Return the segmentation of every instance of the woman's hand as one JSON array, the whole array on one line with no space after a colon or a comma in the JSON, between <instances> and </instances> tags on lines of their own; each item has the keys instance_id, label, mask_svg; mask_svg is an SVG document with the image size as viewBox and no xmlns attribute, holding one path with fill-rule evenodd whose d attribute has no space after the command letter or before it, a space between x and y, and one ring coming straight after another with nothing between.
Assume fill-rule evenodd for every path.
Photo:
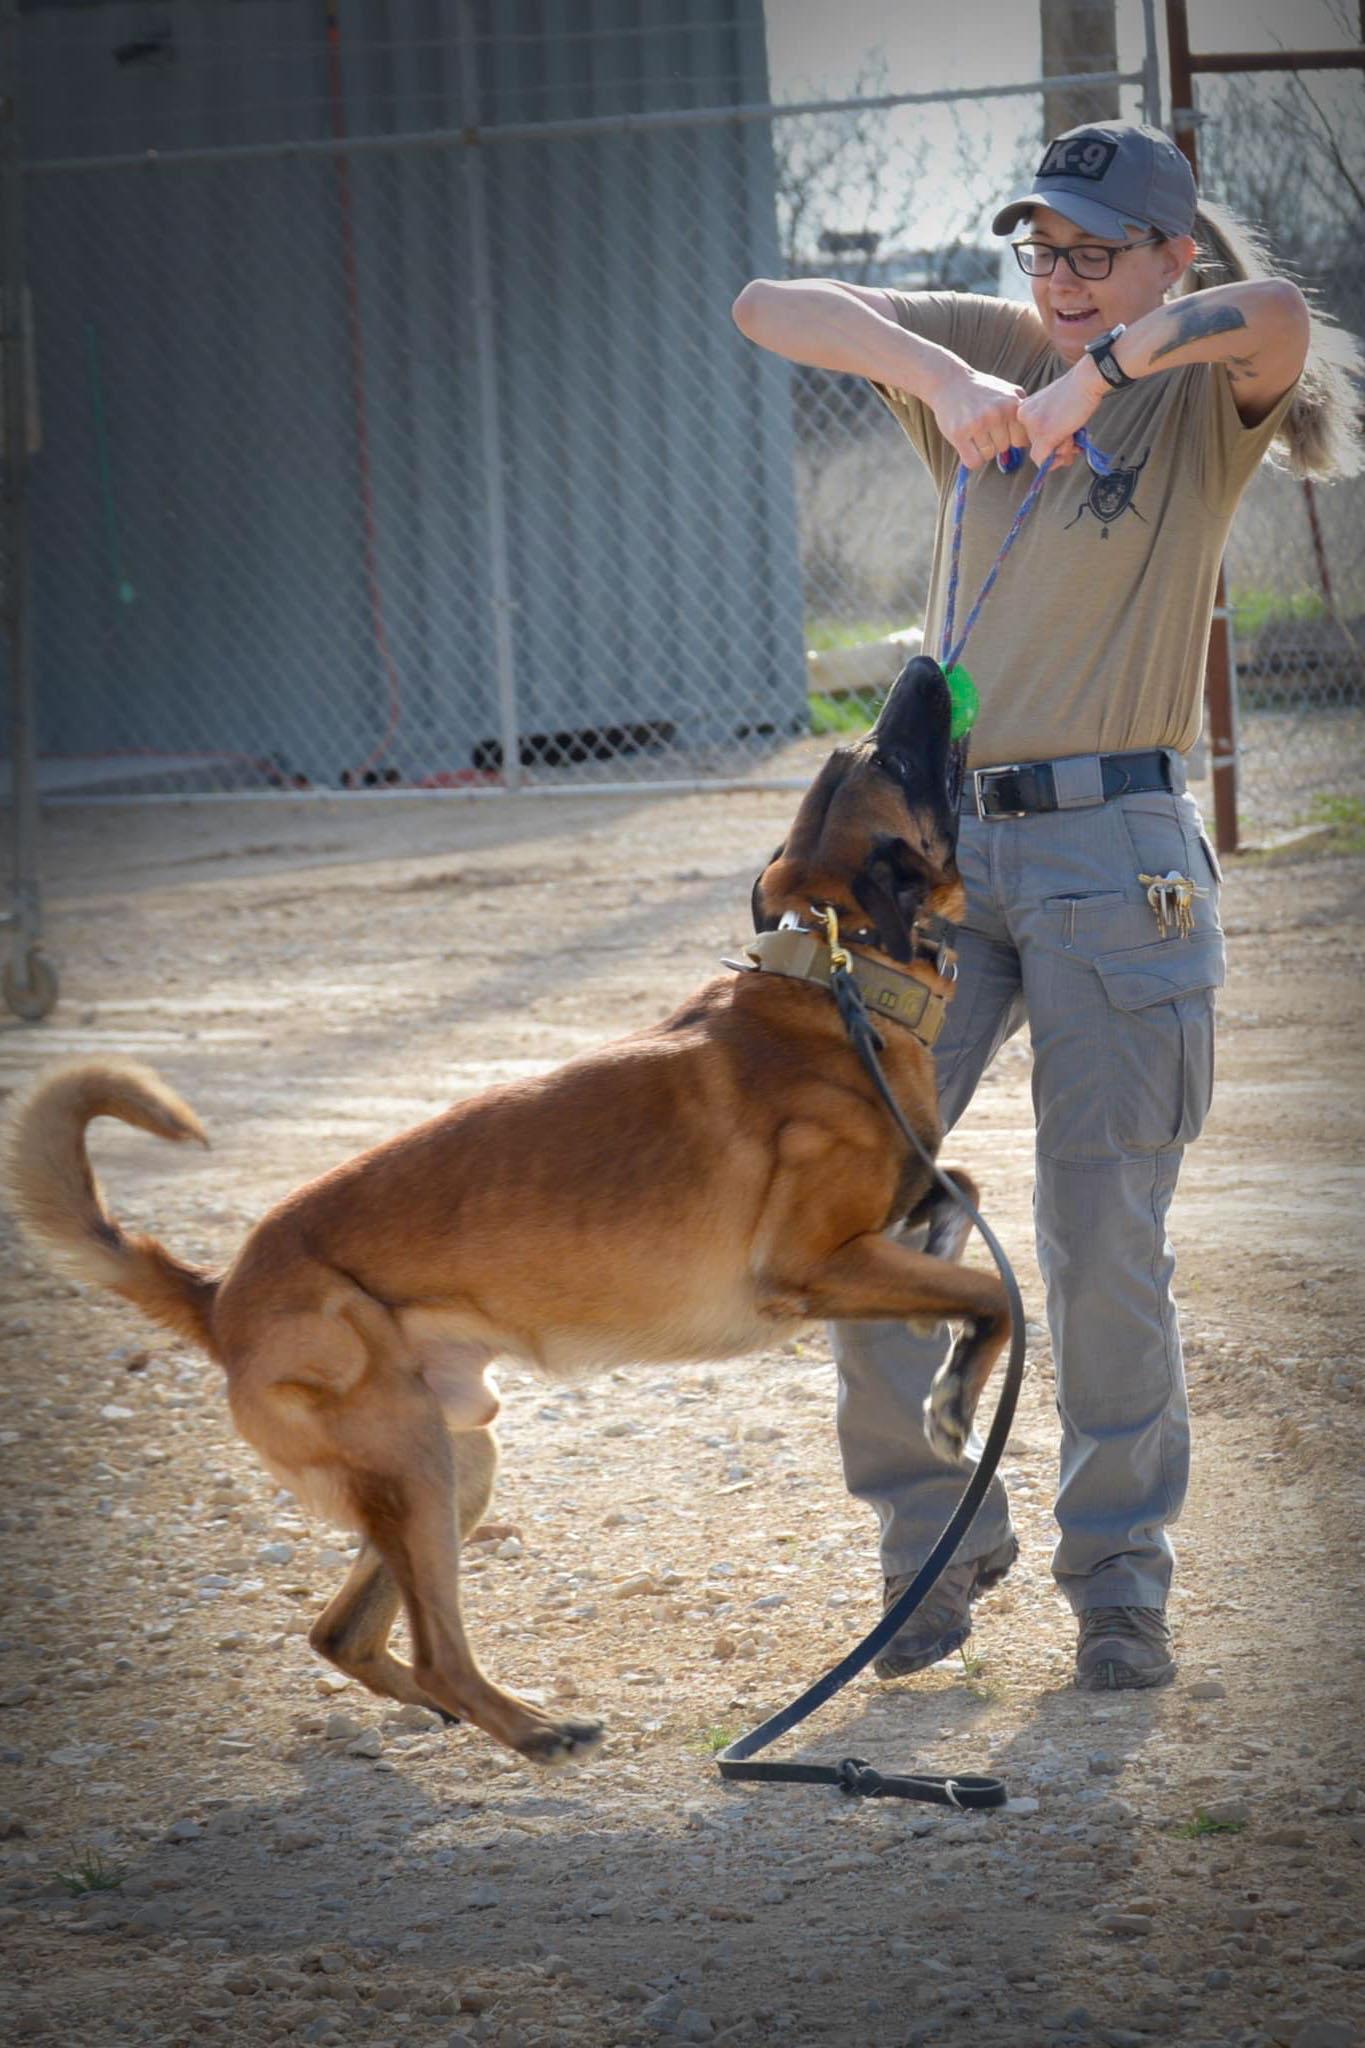
<instances>
[{"instance_id":1,"label":"woman's hand","mask_svg":"<svg viewBox=\"0 0 1365 2048\"><path fill-rule=\"evenodd\" d=\"M1087 356L1058 379L1021 403L1017 419L1034 463L1040 466L1052 455L1055 468L1065 468L1075 461L1080 452L1073 435L1091 419L1108 387L1092 361Z\"/></svg>"},{"instance_id":2,"label":"woman's hand","mask_svg":"<svg viewBox=\"0 0 1365 2048\"><path fill-rule=\"evenodd\" d=\"M1020 420L1020 409L1024 394L1022 387L960 365L929 401L940 428L964 465L974 472L1012 447L1027 448L1030 439Z\"/></svg>"}]
</instances>

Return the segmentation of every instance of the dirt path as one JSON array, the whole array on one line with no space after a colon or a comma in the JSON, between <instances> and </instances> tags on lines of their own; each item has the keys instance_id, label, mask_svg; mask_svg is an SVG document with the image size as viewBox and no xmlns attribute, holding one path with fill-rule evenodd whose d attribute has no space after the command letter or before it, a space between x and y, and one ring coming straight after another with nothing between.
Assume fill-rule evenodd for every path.
<instances>
[{"instance_id":1,"label":"dirt path","mask_svg":"<svg viewBox=\"0 0 1365 2048\"><path fill-rule=\"evenodd\" d=\"M895 1688L860 1679L810 1726L808 1754L862 1754L889 1768L1002 1771L1015 1798L1005 1815L961 1817L807 1790L720 1787L707 1753L832 1662L873 1619L879 1592L871 1519L842 1492L832 1425L833 1371L822 1336L737 1366L617 1375L572 1393L506 1375L499 1517L518 1533L474 1559L468 1599L476 1642L508 1681L603 1712L610 1738L600 1761L552 1779L327 1679L303 1635L345 1564L336 1532L305 1524L230 1433L216 1371L120 1306L55 1283L4 1231L0 1292L7 1610L0 1687L0 1931L13 1965L0 2024L12 2040L619 2047L667 2040L863 2044L1221 2043L1343 2048L1365 2003L1362 1553L1359 1016L1362 861L1332 856L1235 870L1224 901L1232 953L1211 1132L1188 1160L1174 1223L1197 1441L1174 1613L1184 1668L1174 1689L1105 1703L1069 1690L1073 1626L1049 1579L1056 1427L1031 1240L1027 1050L1008 1047L948 1151L979 1175L992 1221L1019 1264L1033 1324L1029 1378L1007 1465L1026 1554L1005 1589L980 1609L970 1656ZM490 1080L543 1067L663 1011L745 935L748 886L793 804L785 795L642 798L431 807L394 802L62 811L48 829L49 919L65 1000L46 1027L0 1027L0 1084L13 1087L49 1056L120 1050L159 1064L205 1118L217 1149L194 1158L116 1130L97 1149L114 1208L190 1257L223 1258L259 1210L305 1176Z\"/></svg>"}]
</instances>

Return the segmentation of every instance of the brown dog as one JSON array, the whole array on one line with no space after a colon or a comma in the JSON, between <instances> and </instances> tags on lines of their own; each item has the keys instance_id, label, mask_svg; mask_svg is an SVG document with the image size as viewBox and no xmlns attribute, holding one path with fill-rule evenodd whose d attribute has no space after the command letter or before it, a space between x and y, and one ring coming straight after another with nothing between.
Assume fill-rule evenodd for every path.
<instances>
[{"instance_id":1,"label":"brown dog","mask_svg":"<svg viewBox=\"0 0 1365 2048\"><path fill-rule=\"evenodd\" d=\"M710 980L665 1021L541 1077L486 1092L322 1175L267 1214L220 1277L180 1262L151 1237L130 1237L109 1217L87 1160L86 1125L107 1114L171 1140L205 1139L196 1117L148 1070L116 1061L69 1064L38 1080L12 1123L6 1180L20 1221L85 1280L110 1288L220 1361L239 1432L301 1500L363 1533L360 1557L310 1635L317 1651L378 1694L471 1721L530 1760L553 1763L596 1742L599 1723L556 1718L493 1684L473 1656L460 1617L458 1543L485 1515L494 1485L496 1397L485 1371L499 1354L527 1362L554 1380L633 1361L714 1360L772 1346L811 1319L960 1318L964 1330L926 1405L926 1430L946 1456L960 1455L981 1389L1009 1330L999 1281L957 1265L967 1227L897 1131L849 1043L828 990L768 965ZM960 750L950 747L948 692L936 663L920 658L908 665L866 741L830 755L753 894L759 931L817 923L812 910L832 906L887 1015L940 1016L952 967L929 920L961 913L955 857ZM927 1022L886 1024L883 1064L897 1101L932 1153L941 1140ZM412 1665L391 1655L387 1639L401 1604L411 1625ZM916 1252L885 1233L908 1217L929 1226L928 1249ZM755 945L782 954L786 935Z\"/></svg>"}]
</instances>

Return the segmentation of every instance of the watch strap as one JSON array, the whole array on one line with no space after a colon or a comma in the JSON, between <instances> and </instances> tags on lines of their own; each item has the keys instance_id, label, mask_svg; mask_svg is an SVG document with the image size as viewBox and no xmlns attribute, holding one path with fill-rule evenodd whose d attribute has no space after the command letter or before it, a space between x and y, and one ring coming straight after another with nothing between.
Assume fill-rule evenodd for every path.
<instances>
[{"instance_id":1,"label":"watch strap","mask_svg":"<svg viewBox=\"0 0 1365 2048\"><path fill-rule=\"evenodd\" d=\"M1121 323L1086 346L1086 352L1095 363L1105 381L1113 388L1120 389L1133 385L1137 380L1128 375L1118 363L1113 353L1114 346L1127 329Z\"/></svg>"}]
</instances>

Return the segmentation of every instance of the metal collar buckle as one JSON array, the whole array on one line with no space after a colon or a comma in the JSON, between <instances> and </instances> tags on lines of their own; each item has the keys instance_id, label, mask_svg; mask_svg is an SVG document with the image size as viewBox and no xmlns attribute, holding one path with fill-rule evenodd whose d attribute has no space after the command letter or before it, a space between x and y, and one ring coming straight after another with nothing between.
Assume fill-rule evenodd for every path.
<instances>
[{"instance_id":1,"label":"metal collar buckle","mask_svg":"<svg viewBox=\"0 0 1365 2048\"><path fill-rule=\"evenodd\" d=\"M997 809L987 810L985 806L985 778L1020 773L1023 763L997 765L972 771L977 817L985 821L996 821L1022 818L1030 814L1024 809Z\"/></svg>"}]
</instances>

